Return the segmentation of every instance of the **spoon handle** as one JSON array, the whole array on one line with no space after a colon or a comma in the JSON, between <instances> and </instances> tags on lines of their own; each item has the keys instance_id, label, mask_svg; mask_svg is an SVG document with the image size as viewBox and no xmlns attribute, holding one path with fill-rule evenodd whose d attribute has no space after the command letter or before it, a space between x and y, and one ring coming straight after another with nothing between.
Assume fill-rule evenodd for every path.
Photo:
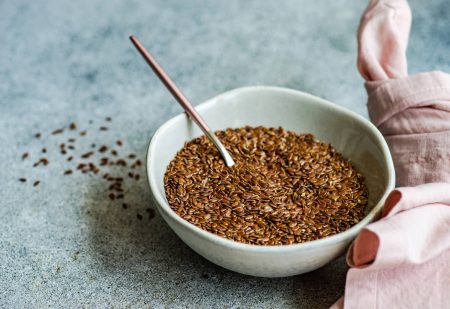
<instances>
[{"instance_id":1,"label":"spoon handle","mask_svg":"<svg viewBox=\"0 0 450 309\"><path fill-rule=\"evenodd\" d=\"M139 52L146 61L150 66L154 72L165 86L181 105L185 111L191 118L202 130L206 134L210 131L209 127L203 119L197 112L193 106L167 74L154 58L145 48L142 44L136 37L132 35L130 39Z\"/></svg>"},{"instance_id":2,"label":"spoon handle","mask_svg":"<svg viewBox=\"0 0 450 309\"><path fill-rule=\"evenodd\" d=\"M180 104L189 116L201 129L204 133L211 141L219 151L225 162L228 167L232 167L235 163L231 156L218 138L209 128L205 121L203 120L194 107L170 78L149 52L145 48L135 36L130 36L130 39L142 56L150 66L154 72L170 92Z\"/></svg>"}]
</instances>

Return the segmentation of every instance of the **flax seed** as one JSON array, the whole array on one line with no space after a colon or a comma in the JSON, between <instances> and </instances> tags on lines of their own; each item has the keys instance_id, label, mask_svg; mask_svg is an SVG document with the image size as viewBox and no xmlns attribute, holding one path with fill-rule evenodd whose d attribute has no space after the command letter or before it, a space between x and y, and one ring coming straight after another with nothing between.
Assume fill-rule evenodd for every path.
<instances>
[{"instance_id":1,"label":"flax seed","mask_svg":"<svg viewBox=\"0 0 450 309\"><path fill-rule=\"evenodd\" d=\"M204 135L187 143L176 155L167 168L164 179L165 193L170 206L179 216L205 230L235 241L259 245L285 245L315 240L345 231L363 218L368 196L363 176L340 154L330 145L316 140L312 134L297 134L280 128L246 127L215 132L232 155L236 165L227 168L216 149ZM136 160L130 167L133 168L139 165Z\"/></svg>"}]
</instances>

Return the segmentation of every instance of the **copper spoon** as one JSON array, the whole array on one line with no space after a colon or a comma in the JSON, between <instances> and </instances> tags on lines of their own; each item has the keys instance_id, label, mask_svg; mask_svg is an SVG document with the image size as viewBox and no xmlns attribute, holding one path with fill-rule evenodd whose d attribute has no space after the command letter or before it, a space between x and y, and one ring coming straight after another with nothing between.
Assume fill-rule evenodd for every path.
<instances>
[{"instance_id":1,"label":"copper spoon","mask_svg":"<svg viewBox=\"0 0 450 309\"><path fill-rule=\"evenodd\" d=\"M211 130L204 120L203 120L194 107L170 78L163 69L135 36L131 35L130 39L134 45L161 81L180 104L188 115L200 128L204 133L216 147L220 153L228 167L232 167L235 163L231 156L216 135Z\"/></svg>"}]
</instances>

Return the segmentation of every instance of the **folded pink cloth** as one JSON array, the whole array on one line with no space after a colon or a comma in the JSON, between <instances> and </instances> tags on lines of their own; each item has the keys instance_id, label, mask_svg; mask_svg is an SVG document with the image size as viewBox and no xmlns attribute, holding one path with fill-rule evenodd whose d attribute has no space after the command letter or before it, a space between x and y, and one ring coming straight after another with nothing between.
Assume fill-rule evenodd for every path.
<instances>
[{"instance_id":1,"label":"folded pink cloth","mask_svg":"<svg viewBox=\"0 0 450 309\"><path fill-rule=\"evenodd\" d=\"M350 247L346 260L351 268L347 276L344 304L346 308L450 308L450 193L450 183L434 183L413 187L397 189L391 193L385 204L387 215L375 223L368 225Z\"/></svg>"},{"instance_id":2,"label":"folded pink cloth","mask_svg":"<svg viewBox=\"0 0 450 309\"><path fill-rule=\"evenodd\" d=\"M350 247L347 258L350 269L347 275L345 294L333 307L358 308L450 308L450 184L443 182L450 182L450 75L440 72L431 72L408 76L405 53L410 29L411 13L406 0L371 0L363 15L358 32L358 67L367 84L369 117L385 136L393 156L398 186L417 186L400 188L392 192L387 199L381 219L365 228Z\"/></svg>"}]
</instances>

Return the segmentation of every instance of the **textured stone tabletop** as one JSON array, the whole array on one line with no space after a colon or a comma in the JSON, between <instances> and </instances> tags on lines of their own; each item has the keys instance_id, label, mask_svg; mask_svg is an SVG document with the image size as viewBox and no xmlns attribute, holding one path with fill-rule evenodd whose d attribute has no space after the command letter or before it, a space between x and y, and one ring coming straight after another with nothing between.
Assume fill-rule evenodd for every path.
<instances>
[{"instance_id":1,"label":"textured stone tabletop","mask_svg":"<svg viewBox=\"0 0 450 309\"><path fill-rule=\"evenodd\" d=\"M116 147L120 155L135 153L143 161L149 138L161 124L181 110L138 55L128 40L128 34L135 33L154 54L191 100L198 103L222 92L245 85L275 85L302 90L325 98L367 116L363 83L355 68L356 50L355 32L366 1L165 1L102 1L98 0L52 1L3 0L0 6L0 307L120 307L315 308L326 308L343 294L346 269L344 258L340 258L322 269L303 275L288 278L268 279L245 276L215 266L189 249L168 227L151 204L144 166L136 166L133 173L142 175L140 180L124 180L125 201L108 199L108 182L101 177L104 173L116 171L117 167L102 167L99 175L83 174L75 168L81 153L101 144L112 145L120 138L125 145ZM423 1L415 0L411 2L414 18L408 55L411 73L435 69L450 71L450 3L446 0ZM74 161L67 161L69 154L62 155L59 145L72 136L76 136ZM50 161L48 165L32 166L42 156ZM50 135L57 128L65 128L64 134ZM77 130L67 129L70 122L77 123ZM62 175L67 168L74 170L72 175ZM24 152L29 152L29 158L21 159ZM99 130L100 126L108 126L107 132ZM78 134L83 130L87 130L86 137ZM34 135L39 131L42 135L39 140Z\"/></svg>"}]
</instances>

